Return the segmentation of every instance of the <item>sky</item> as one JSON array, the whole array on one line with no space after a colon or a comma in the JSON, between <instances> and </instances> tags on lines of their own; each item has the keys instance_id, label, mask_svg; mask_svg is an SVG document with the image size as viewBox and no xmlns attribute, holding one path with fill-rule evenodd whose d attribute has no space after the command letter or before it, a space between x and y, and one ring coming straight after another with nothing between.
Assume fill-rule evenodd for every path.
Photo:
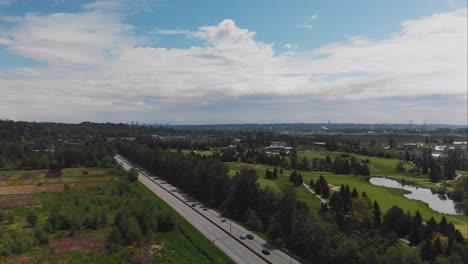
<instances>
[{"instance_id":1,"label":"sky","mask_svg":"<svg viewBox=\"0 0 468 264\"><path fill-rule=\"evenodd\" d=\"M165 123L175 124L278 123L317 123L330 121L337 123L409 123L467 124L468 24L467 0L404 0L382 1L371 0L339 1L281 0L235 1L213 0L194 1L184 0L84 1L68 0L0 0L0 117L16 120L73 122L90 121Z\"/></svg>"}]
</instances>

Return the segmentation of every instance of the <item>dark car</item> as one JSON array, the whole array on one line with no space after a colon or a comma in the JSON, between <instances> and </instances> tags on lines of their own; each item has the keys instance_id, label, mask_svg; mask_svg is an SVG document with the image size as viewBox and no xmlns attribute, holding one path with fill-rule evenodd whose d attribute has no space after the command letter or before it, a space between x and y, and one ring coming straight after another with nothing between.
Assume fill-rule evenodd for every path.
<instances>
[{"instance_id":1,"label":"dark car","mask_svg":"<svg viewBox=\"0 0 468 264\"><path fill-rule=\"evenodd\" d=\"M194 203L190 206L195 207L196 207L196 203Z\"/></svg>"},{"instance_id":2,"label":"dark car","mask_svg":"<svg viewBox=\"0 0 468 264\"><path fill-rule=\"evenodd\" d=\"M251 234L247 234L246 236L249 240L253 240L254 238L255 237Z\"/></svg>"},{"instance_id":3,"label":"dark car","mask_svg":"<svg viewBox=\"0 0 468 264\"><path fill-rule=\"evenodd\" d=\"M262 252L263 254L268 255L270 254L270 251L266 249L263 249Z\"/></svg>"}]
</instances>

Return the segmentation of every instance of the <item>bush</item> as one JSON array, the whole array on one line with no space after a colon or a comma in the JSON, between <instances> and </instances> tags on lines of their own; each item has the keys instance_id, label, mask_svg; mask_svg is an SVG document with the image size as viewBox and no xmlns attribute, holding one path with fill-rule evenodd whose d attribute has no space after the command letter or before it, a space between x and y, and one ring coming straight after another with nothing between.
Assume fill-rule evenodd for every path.
<instances>
[{"instance_id":1,"label":"bush","mask_svg":"<svg viewBox=\"0 0 468 264\"><path fill-rule=\"evenodd\" d=\"M36 227L34 230L34 235L37 240L40 243L38 244L43 244L48 242L48 237L46 233L44 232L44 228L42 227Z\"/></svg>"},{"instance_id":2,"label":"bush","mask_svg":"<svg viewBox=\"0 0 468 264\"><path fill-rule=\"evenodd\" d=\"M29 211L26 218L27 222L30 226L36 226L36 225L38 221L38 217L34 211L32 210L30 211Z\"/></svg>"},{"instance_id":3,"label":"bush","mask_svg":"<svg viewBox=\"0 0 468 264\"><path fill-rule=\"evenodd\" d=\"M175 229L176 225L176 223L174 215L169 213L165 211L160 211L162 212L158 215L157 226L157 230L161 232L167 231L171 231Z\"/></svg>"}]
</instances>

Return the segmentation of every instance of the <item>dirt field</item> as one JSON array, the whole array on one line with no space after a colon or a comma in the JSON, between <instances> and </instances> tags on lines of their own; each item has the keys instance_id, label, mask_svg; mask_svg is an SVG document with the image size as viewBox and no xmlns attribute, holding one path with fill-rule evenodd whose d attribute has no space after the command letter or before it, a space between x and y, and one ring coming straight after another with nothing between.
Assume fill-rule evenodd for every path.
<instances>
[{"instance_id":1,"label":"dirt field","mask_svg":"<svg viewBox=\"0 0 468 264\"><path fill-rule=\"evenodd\" d=\"M34 204L33 194L23 194L21 195L0 196L0 208L8 208L15 207L26 206Z\"/></svg>"},{"instance_id":2,"label":"dirt field","mask_svg":"<svg viewBox=\"0 0 468 264\"><path fill-rule=\"evenodd\" d=\"M60 177L62 173L60 169L56 170L57 169L50 169L47 173L45 177L46 178L55 178Z\"/></svg>"},{"instance_id":3,"label":"dirt field","mask_svg":"<svg viewBox=\"0 0 468 264\"><path fill-rule=\"evenodd\" d=\"M26 173L19 177L21 178L18 178L22 180L25 179L31 179L36 178L39 174L41 172L37 172L33 171L33 172Z\"/></svg>"},{"instance_id":4,"label":"dirt field","mask_svg":"<svg viewBox=\"0 0 468 264\"><path fill-rule=\"evenodd\" d=\"M38 186L34 185L12 186L0 187L0 195L22 194L32 193L53 192L62 192L64 189L64 184L47 184L49 185Z\"/></svg>"},{"instance_id":5,"label":"dirt field","mask_svg":"<svg viewBox=\"0 0 468 264\"><path fill-rule=\"evenodd\" d=\"M69 237L71 238L66 238L53 241L48 244L50 248L52 253L57 255L62 254L66 252L73 251L79 251L85 253L97 253L105 251L105 242L102 240L90 239L86 239L78 237Z\"/></svg>"},{"instance_id":6,"label":"dirt field","mask_svg":"<svg viewBox=\"0 0 468 264\"><path fill-rule=\"evenodd\" d=\"M64 183L58 183L56 184L48 184L41 186L33 185L11 186L0 186L0 198L3 195L26 194L38 193L49 192L60 192L64 191ZM69 185L74 188L79 187L92 187L103 186L107 184L106 180L99 182L88 182L70 183Z\"/></svg>"},{"instance_id":7,"label":"dirt field","mask_svg":"<svg viewBox=\"0 0 468 264\"><path fill-rule=\"evenodd\" d=\"M1 175L0 177L0 181L5 181L9 179L11 177L8 175Z\"/></svg>"}]
</instances>

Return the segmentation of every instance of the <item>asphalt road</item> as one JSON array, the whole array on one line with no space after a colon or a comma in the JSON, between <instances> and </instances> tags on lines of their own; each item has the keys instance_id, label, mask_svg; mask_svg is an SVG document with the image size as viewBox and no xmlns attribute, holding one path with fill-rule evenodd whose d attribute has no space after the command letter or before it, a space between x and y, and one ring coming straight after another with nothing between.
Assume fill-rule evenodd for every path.
<instances>
[{"instance_id":1,"label":"asphalt road","mask_svg":"<svg viewBox=\"0 0 468 264\"><path fill-rule=\"evenodd\" d=\"M115 157L122 165L127 170L133 167L139 169L140 173L138 178L142 183L173 208L182 216L226 254L237 263L250 263L254 264L267 263L300 263L289 255L267 243L259 237L255 236L253 240L245 239L240 239L241 234L249 234L252 233L235 223L223 218L220 214L213 210L206 208L200 203L182 192L182 191L163 180L132 164L119 155ZM270 255L265 255L260 252L265 248L270 251Z\"/></svg>"}]
</instances>

